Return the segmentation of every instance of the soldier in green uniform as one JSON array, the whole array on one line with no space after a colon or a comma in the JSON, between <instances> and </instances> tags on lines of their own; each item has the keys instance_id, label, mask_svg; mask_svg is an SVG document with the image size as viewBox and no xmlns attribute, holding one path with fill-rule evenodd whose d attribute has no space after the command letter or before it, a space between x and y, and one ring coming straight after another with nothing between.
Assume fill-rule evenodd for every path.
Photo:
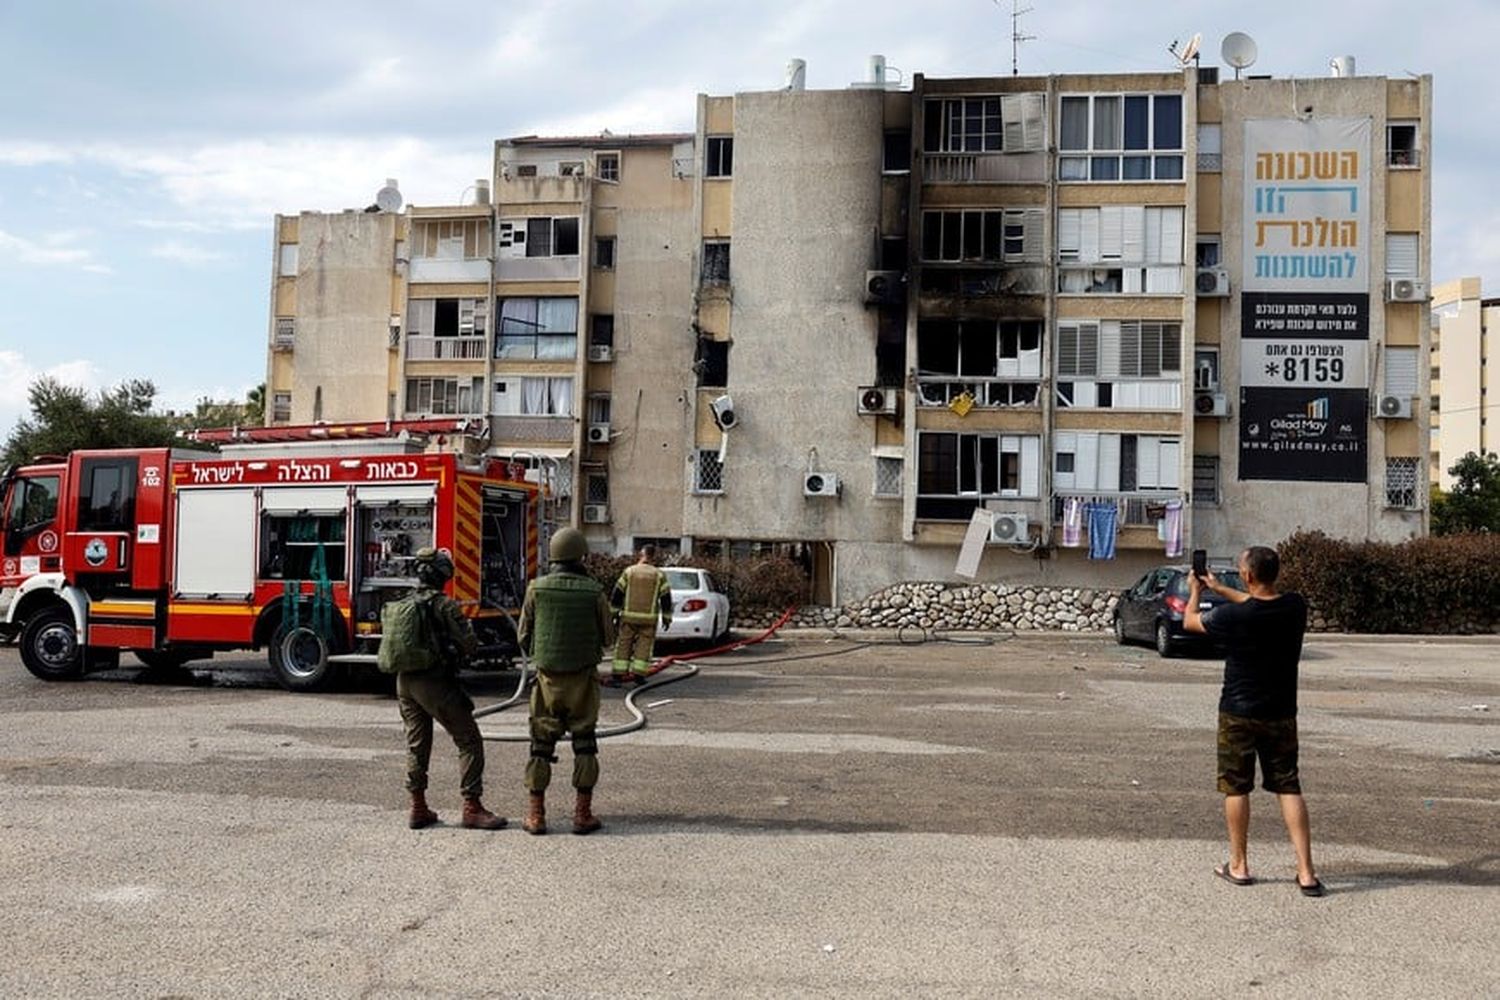
<instances>
[{"instance_id":1,"label":"soldier in green uniform","mask_svg":"<svg viewBox=\"0 0 1500 1000\"><path fill-rule=\"evenodd\" d=\"M438 665L428 670L400 672L396 676L399 707L405 727L407 748L407 787L411 795L410 828L419 829L437 823L438 815L428 807L425 797L433 738L433 722L435 718L450 735L459 751L461 763L461 787L464 803L461 824L471 829L498 830L506 826L506 820L489 812L481 803L484 756L483 740L473 715L473 703L458 680L459 665L478 648L473 628L457 603L441 590L454 573L453 561L446 553L424 547L417 552L414 560L418 585L413 595L416 601L428 603L444 654L438 658Z\"/></svg>"},{"instance_id":2,"label":"soldier in green uniform","mask_svg":"<svg viewBox=\"0 0 1500 1000\"><path fill-rule=\"evenodd\" d=\"M610 684L615 687L628 679L640 683L649 675L659 617L663 627L670 627L672 619L671 593L665 574L653 564L656 553L654 546L646 545L639 551L637 562L625 570L616 582L611 595L611 604L618 610L620 625L618 640L615 647Z\"/></svg>"},{"instance_id":3,"label":"soldier in green uniform","mask_svg":"<svg viewBox=\"0 0 1500 1000\"><path fill-rule=\"evenodd\" d=\"M556 743L566 733L571 733L574 759L573 782L576 793L572 832L582 835L598 830L603 824L591 811L592 793L598 777L596 729L600 699L597 666L604 648L613 640L610 607L600 584L587 575L581 562L587 553L587 541L577 529L563 528L550 541L551 572L528 585L520 618L519 641L537 668L536 681L530 700L531 749L524 776L530 799L522 828L532 835L545 834L545 793L550 781Z\"/></svg>"}]
</instances>

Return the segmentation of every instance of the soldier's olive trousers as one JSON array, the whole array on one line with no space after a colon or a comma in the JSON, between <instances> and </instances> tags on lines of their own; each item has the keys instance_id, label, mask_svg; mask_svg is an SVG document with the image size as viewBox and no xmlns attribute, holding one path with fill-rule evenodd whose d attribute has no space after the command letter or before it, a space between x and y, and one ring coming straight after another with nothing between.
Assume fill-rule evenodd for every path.
<instances>
[{"instance_id":1,"label":"soldier's olive trousers","mask_svg":"<svg viewBox=\"0 0 1500 1000\"><path fill-rule=\"evenodd\" d=\"M482 793L484 758L483 741L473 715L473 702L463 690L454 672L441 668L428 671L397 673L397 694L400 711L405 727L407 747L407 788L412 791L426 791L432 746L434 718L449 733L460 754L462 794L467 797L479 797Z\"/></svg>"},{"instance_id":2,"label":"soldier's olive trousers","mask_svg":"<svg viewBox=\"0 0 1500 1000\"><path fill-rule=\"evenodd\" d=\"M612 668L614 675L623 675L629 670L641 676L649 672L656 634L656 623L638 624L620 621Z\"/></svg>"},{"instance_id":3,"label":"soldier's olive trousers","mask_svg":"<svg viewBox=\"0 0 1500 1000\"><path fill-rule=\"evenodd\" d=\"M550 783L552 763L556 762L555 751L557 743L565 733L571 733L574 762L572 784L577 789L587 791L594 787L598 778L596 728L600 702L599 682L596 670L590 667L577 672L551 674L539 669L530 699L530 723L531 749L525 772L525 786L531 792L545 791Z\"/></svg>"}]
</instances>

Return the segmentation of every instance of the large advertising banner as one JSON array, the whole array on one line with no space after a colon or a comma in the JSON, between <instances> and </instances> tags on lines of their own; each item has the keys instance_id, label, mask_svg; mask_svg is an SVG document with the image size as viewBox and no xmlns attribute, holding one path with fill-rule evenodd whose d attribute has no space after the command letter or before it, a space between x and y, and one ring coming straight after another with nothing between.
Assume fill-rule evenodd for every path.
<instances>
[{"instance_id":1,"label":"large advertising banner","mask_svg":"<svg viewBox=\"0 0 1500 1000\"><path fill-rule=\"evenodd\" d=\"M1369 242L1367 234L1371 124L1367 117L1306 120L1254 120L1246 123L1244 246L1241 305L1240 432L1239 479L1366 483L1369 373Z\"/></svg>"}]
</instances>

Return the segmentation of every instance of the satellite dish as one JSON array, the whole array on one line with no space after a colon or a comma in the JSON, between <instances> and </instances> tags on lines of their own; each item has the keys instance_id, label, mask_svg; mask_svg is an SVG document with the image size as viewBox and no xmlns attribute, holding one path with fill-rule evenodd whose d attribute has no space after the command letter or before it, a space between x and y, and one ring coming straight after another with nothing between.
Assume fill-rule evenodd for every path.
<instances>
[{"instance_id":1,"label":"satellite dish","mask_svg":"<svg viewBox=\"0 0 1500 1000\"><path fill-rule=\"evenodd\" d=\"M1198 55L1201 45L1202 37L1201 33L1195 33L1185 47L1179 56L1180 61L1184 64L1194 60Z\"/></svg>"},{"instance_id":2,"label":"satellite dish","mask_svg":"<svg viewBox=\"0 0 1500 1000\"><path fill-rule=\"evenodd\" d=\"M1245 33L1233 32L1224 38L1221 47L1221 55L1227 63L1235 68L1237 80L1241 70L1250 66L1256 61L1258 50L1255 41Z\"/></svg>"},{"instance_id":3,"label":"satellite dish","mask_svg":"<svg viewBox=\"0 0 1500 1000\"><path fill-rule=\"evenodd\" d=\"M395 179L387 179L385 186L378 191L376 197L376 206L383 212L396 212L401 209L403 201Z\"/></svg>"}]
</instances>

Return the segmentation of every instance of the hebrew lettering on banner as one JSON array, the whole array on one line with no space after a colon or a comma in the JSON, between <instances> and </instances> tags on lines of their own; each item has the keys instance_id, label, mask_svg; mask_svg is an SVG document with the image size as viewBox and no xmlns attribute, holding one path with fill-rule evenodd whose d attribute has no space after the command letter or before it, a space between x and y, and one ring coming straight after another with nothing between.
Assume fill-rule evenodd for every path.
<instances>
[{"instance_id":1,"label":"hebrew lettering on banner","mask_svg":"<svg viewBox=\"0 0 1500 1000\"><path fill-rule=\"evenodd\" d=\"M1245 125L1243 288L1248 291L1368 292L1369 278L1369 206L1372 125L1369 118L1317 118L1306 120L1250 120Z\"/></svg>"}]
</instances>

